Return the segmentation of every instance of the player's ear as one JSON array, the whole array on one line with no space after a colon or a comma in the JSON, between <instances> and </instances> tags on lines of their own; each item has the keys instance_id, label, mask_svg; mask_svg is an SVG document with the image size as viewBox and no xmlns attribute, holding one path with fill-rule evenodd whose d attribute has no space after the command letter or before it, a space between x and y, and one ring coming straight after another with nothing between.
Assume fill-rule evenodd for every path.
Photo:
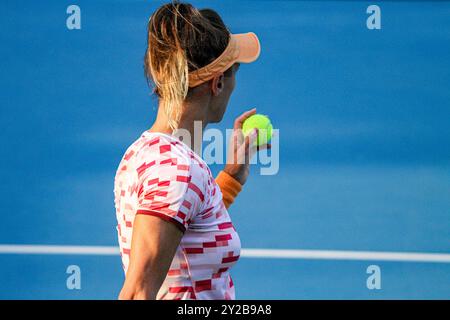
<instances>
[{"instance_id":1,"label":"player's ear","mask_svg":"<svg viewBox=\"0 0 450 320\"><path fill-rule=\"evenodd\" d=\"M211 90L214 96L218 96L224 89L225 82L224 79L224 74L222 73L220 73L213 78L211 82Z\"/></svg>"}]
</instances>

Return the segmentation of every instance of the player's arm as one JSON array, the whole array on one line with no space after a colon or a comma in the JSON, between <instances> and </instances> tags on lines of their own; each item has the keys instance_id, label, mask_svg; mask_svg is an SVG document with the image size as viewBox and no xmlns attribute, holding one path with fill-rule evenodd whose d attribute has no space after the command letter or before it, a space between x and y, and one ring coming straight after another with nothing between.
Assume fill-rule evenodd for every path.
<instances>
[{"instance_id":1,"label":"player's arm","mask_svg":"<svg viewBox=\"0 0 450 320\"><path fill-rule=\"evenodd\" d=\"M258 147L253 143L256 138L257 130L244 138L242 131L242 126L245 120L256 113L256 108L243 113L237 118L234 123L232 139L226 165L216 178L216 181L220 188L223 195L223 200L226 207L228 209L241 190L247 180L249 173L250 160L257 151L266 148L270 148L270 145L263 145Z\"/></svg>"},{"instance_id":2,"label":"player's arm","mask_svg":"<svg viewBox=\"0 0 450 320\"><path fill-rule=\"evenodd\" d=\"M166 276L174 256L183 234L181 230L175 225L158 217L140 214L135 217L133 228L132 240L130 256L130 261L126 276L125 282L119 295L119 299L155 299L158 292Z\"/></svg>"}]
</instances>

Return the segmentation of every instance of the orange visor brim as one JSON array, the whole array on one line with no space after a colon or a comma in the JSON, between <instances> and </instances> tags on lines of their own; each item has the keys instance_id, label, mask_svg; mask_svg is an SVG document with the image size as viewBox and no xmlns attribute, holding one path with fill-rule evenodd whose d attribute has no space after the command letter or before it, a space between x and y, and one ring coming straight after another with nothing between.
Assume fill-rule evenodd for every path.
<instances>
[{"instance_id":1,"label":"orange visor brim","mask_svg":"<svg viewBox=\"0 0 450 320\"><path fill-rule=\"evenodd\" d=\"M230 34L230 40L224 52L216 59L208 65L189 73L189 87L194 87L213 78L215 76L225 71L235 63L250 63L256 60L259 56L261 50L259 40L255 33L249 32L250 33L234 34Z\"/></svg>"}]
</instances>

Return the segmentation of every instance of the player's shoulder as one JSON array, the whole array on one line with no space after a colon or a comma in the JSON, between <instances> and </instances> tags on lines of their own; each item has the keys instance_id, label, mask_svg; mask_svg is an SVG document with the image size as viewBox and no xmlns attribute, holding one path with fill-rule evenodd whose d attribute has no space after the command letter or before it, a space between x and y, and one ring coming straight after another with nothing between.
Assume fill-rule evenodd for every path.
<instances>
[{"instance_id":1,"label":"player's shoulder","mask_svg":"<svg viewBox=\"0 0 450 320\"><path fill-rule=\"evenodd\" d=\"M165 134L146 131L141 136L134 144L135 156L136 160L145 162L154 161L156 165L161 165L168 164L177 165L177 164L190 166L193 162L193 157L190 149L174 137Z\"/></svg>"},{"instance_id":2,"label":"player's shoulder","mask_svg":"<svg viewBox=\"0 0 450 320\"><path fill-rule=\"evenodd\" d=\"M205 162L189 147L175 137L165 134L146 131L130 145L123 157L120 168L128 170L136 170L142 173L151 168L153 172L164 172L168 170L171 172L181 170L193 180L197 181L206 179L210 174L209 169Z\"/></svg>"}]
</instances>

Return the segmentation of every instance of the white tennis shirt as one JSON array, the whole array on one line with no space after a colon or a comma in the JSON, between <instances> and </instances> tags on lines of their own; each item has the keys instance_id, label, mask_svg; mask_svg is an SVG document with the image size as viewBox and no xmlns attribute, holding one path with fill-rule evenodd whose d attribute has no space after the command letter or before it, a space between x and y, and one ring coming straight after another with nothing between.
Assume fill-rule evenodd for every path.
<instances>
[{"instance_id":1,"label":"white tennis shirt","mask_svg":"<svg viewBox=\"0 0 450 320\"><path fill-rule=\"evenodd\" d=\"M133 224L136 214L152 215L173 223L184 233L163 284L157 295L157 299L235 299L234 287L229 271L239 258L241 246L240 240L222 200L222 194L207 164L185 144L174 137L164 134L145 131L127 150L120 163L116 173L114 189L118 236L123 266L126 273L128 267Z\"/></svg>"}]
</instances>

